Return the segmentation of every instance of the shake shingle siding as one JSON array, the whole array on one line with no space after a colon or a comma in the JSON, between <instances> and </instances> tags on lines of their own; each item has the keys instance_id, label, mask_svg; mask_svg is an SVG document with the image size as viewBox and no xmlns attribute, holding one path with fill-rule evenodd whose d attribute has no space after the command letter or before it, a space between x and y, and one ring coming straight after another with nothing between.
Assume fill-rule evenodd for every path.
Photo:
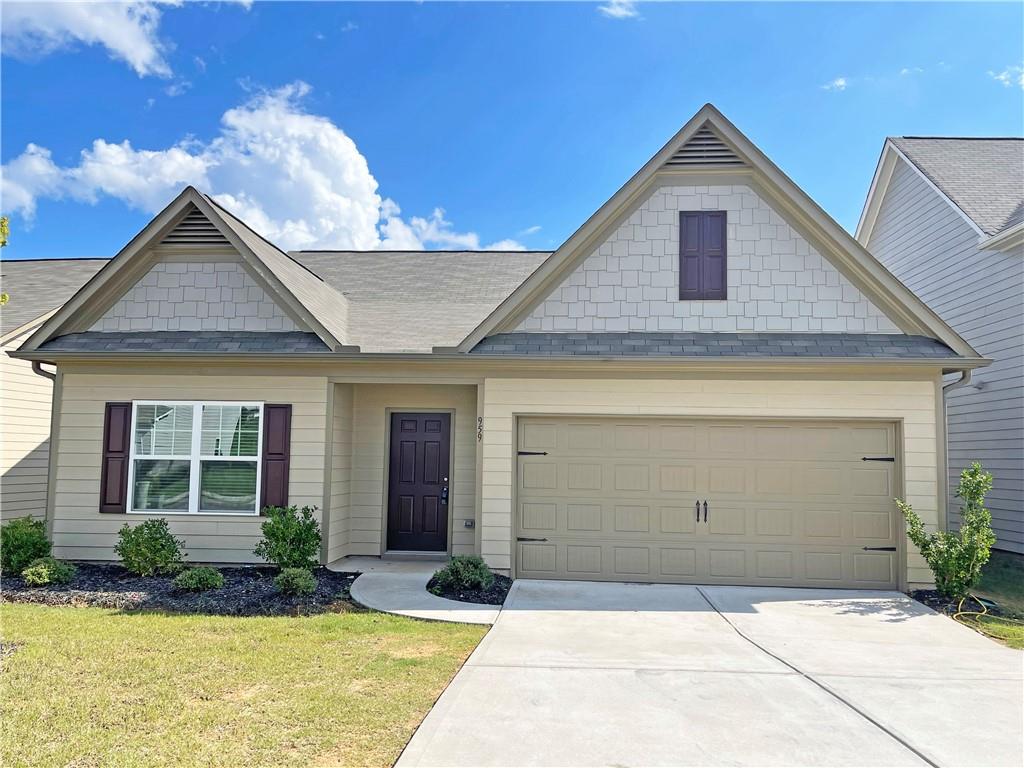
<instances>
[{"instance_id":1,"label":"shake shingle siding","mask_svg":"<svg viewBox=\"0 0 1024 768\"><path fill-rule=\"evenodd\" d=\"M954 391L948 399L950 483L954 488L961 468L973 460L981 461L996 477L989 503L1000 547L1024 553L1024 351L1020 335L1024 322L1024 256L1020 254L978 250L978 234L902 160L897 163L867 248L983 355L994 360L991 366L975 372L972 387ZM958 523L958 502L950 499L951 523Z\"/></svg>"}]
</instances>

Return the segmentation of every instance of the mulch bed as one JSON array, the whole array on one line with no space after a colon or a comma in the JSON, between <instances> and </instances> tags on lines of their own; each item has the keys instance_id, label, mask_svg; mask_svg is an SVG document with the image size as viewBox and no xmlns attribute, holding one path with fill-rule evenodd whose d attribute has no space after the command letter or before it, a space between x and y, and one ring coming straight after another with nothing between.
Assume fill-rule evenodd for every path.
<instances>
[{"instance_id":1,"label":"mulch bed","mask_svg":"<svg viewBox=\"0 0 1024 768\"><path fill-rule=\"evenodd\" d=\"M946 597L935 590L915 590L910 593L911 597L938 612L951 616L955 614L958 610L982 613L987 606L987 613L992 616L1001 616L1004 612L992 602L984 606L973 598L969 597L962 603L964 607L960 608L960 600Z\"/></svg>"},{"instance_id":2,"label":"mulch bed","mask_svg":"<svg viewBox=\"0 0 1024 768\"><path fill-rule=\"evenodd\" d=\"M171 577L140 577L115 564L77 563L77 574L70 584L28 588L20 577L5 577L0 588L0 601L30 603L58 606L87 606L133 611L157 611L175 613L247 616L306 615L357 608L349 599L349 589L358 574L331 571L321 567L314 572L319 584L312 595L292 596L280 594L272 583L278 569L270 567L224 567L218 569L224 578L224 587L197 593L176 590Z\"/></svg>"},{"instance_id":3,"label":"mulch bed","mask_svg":"<svg viewBox=\"0 0 1024 768\"><path fill-rule=\"evenodd\" d=\"M440 597L457 601L495 605L502 605L513 583L511 578L501 575L495 574L495 581L488 590L472 589L448 589L440 587L433 577L427 584L428 591Z\"/></svg>"}]
</instances>

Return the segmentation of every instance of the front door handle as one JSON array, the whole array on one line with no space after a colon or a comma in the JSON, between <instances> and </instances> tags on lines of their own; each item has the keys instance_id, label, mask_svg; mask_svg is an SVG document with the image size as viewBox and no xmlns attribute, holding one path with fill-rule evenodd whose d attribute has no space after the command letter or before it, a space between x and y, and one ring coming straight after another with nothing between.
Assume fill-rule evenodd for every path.
<instances>
[{"instance_id":1,"label":"front door handle","mask_svg":"<svg viewBox=\"0 0 1024 768\"><path fill-rule=\"evenodd\" d=\"M446 476L444 480L445 485L443 487L441 492L440 501L441 505L447 505L448 503L449 492L448 479Z\"/></svg>"},{"instance_id":2,"label":"front door handle","mask_svg":"<svg viewBox=\"0 0 1024 768\"><path fill-rule=\"evenodd\" d=\"M707 523L708 511L708 504L706 500L705 500L703 504L704 514L704 522Z\"/></svg>"}]
</instances>

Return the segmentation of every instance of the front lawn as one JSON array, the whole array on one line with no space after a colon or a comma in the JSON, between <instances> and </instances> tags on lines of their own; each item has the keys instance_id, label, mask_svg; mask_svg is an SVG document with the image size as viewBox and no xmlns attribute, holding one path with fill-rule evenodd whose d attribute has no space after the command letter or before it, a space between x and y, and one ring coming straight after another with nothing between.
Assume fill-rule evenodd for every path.
<instances>
[{"instance_id":1,"label":"front lawn","mask_svg":"<svg viewBox=\"0 0 1024 768\"><path fill-rule=\"evenodd\" d=\"M484 627L424 622L371 612L332 613L306 617L233 617L121 612L103 609L0 604L3 647L0 677L0 763L6 766L93 765L148 766L392 765L427 711L486 631Z\"/></svg>"}]
</instances>

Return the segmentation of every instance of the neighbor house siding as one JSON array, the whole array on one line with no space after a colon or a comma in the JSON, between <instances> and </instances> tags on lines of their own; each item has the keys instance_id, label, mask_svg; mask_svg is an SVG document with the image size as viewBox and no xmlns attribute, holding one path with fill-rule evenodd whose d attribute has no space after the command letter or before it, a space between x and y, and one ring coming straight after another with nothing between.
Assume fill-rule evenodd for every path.
<instances>
[{"instance_id":1,"label":"neighbor house siding","mask_svg":"<svg viewBox=\"0 0 1024 768\"><path fill-rule=\"evenodd\" d=\"M354 392L352 384L334 384L333 388L332 443L330 477L330 518L328 530L327 561L333 561L348 554L350 539L350 495L353 452L353 414Z\"/></svg>"},{"instance_id":2,"label":"neighbor house siding","mask_svg":"<svg viewBox=\"0 0 1024 768\"><path fill-rule=\"evenodd\" d=\"M472 554L475 550L474 530L465 527L465 520L475 520L476 478L476 451L475 424L477 405L475 385L359 384L355 386L353 430L354 429L348 555L381 555L387 543L382 540L386 505L386 481L388 434L388 411L453 410L452 431L453 461L451 467L450 503L451 549L453 554Z\"/></svg>"},{"instance_id":3,"label":"neighbor house siding","mask_svg":"<svg viewBox=\"0 0 1024 768\"><path fill-rule=\"evenodd\" d=\"M520 415L556 414L814 419L881 419L899 424L902 435L900 462L904 486L899 492L913 505L931 531L936 529L939 515L936 406L936 380L780 380L755 377L747 379L641 379L629 380L488 378L485 382L481 522L481 553L492 568L509 569L512 564L515 419ZM931 574L921 557L909 548L907 582L928 584Z\"/></svg>"},{"instance_id":4,"label":"neighbor house siding","mask_svg":"<svg viewBox=\"0 0 1024 768\"><path fill-rule=\"evenodd\" d=\"M112 374L76 373L73 367L64 369L63 376L52 519L54 554L59 557L78 559L117 559L113 550L119 529L125 524L137 524L151 516L135 514L103 514L99 512L100 465L104 407L106 402L141 400L248 400L292 405L289 504L321 507L323 503L327 385L324 377L226 375L139 374L122 369ZM213 515L166 515L174 534L184 540L188 560L212 562L258 562L252 550L261 538L260 517Z\"/></svg>"},{"instance_id":5,"label":"neighbor house siding","mask_svg":"<svg viewBox=\"0 0 1024 768\"><path fill-rule=\"evenodd\" d=\"M898 159L867 246L877 258L971 344L982 355L993 360L992 366L975 371L971 386L953 391L948 399L949 465L950 487L954 489L961 469L977 459L994 475L994 486L988 500L1000 548L1024 553L1024 346L1020 340L1024 321L1024 252L979 251L977 232L905 162ZM949 505L951 526L959 525L958 505L953 498Z\"/></svg>"},{"instance_id":6,"label":"neighbor house siding","mask_svg":"<svg viewBox=\"0 0 1024 768\"><path fill-rule=\"evenodd\" d=\"M37 518L45 518L51 412L52 384L50 380L31 371L31 362L9 358L7 352L16 349L24 341L24 337L19 337L0 348L0 385L2 392L0 399L0 464L2 495L0 502L0 515L4 520L16 517L31 516Z\"/></svg>"},{"instance_id":7,"label":"neighbor house siding","mask_svg":"<svg viewBox=\"0 0 1024 768\"><path fill-rule=\"evenodd\" d=\"M521 331L613 332L632 331L736 332L747 331L900 333L897 327L748 185L690 186L660 186L515 329ZM725 211L727 218L727 300L681 300L679 273L679 218L684 211Z\"/></svg>"}]
</instances>

